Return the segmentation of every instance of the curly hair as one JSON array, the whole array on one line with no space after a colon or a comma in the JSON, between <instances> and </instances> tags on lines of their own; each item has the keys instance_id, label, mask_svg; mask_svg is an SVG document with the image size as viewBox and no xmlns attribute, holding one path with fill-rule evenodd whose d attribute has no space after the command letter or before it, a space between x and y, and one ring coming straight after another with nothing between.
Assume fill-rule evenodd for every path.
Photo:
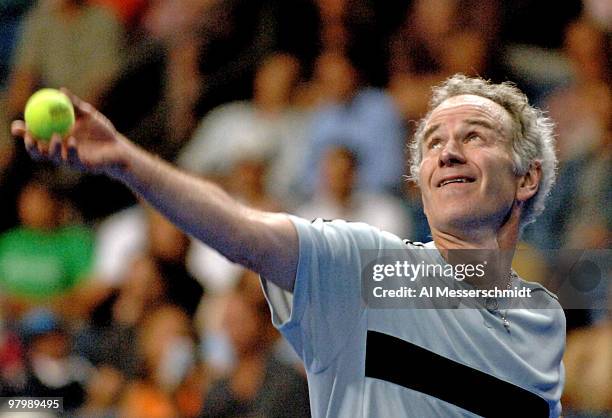
<instances>
[{"instance_id":1,"label":"curly hair","mask_svg":"<svg viewBox=\"0 0 612 418\"><path fill-rule=\"evenodd\" d=\"M542 175L537 193L527 201L521 216L520 226L521 230L535 219L545 209L545 201L556 178L557 158L555 152L555 140L553 132L554 125L551 119L546 116L543 111L530 105L527 96L517 88L515 84L508 82L497 84L481 78L473 78L460 74L456 74L434 88L428 112L418 123L414 136L408 145L410 158L409 179L419 184L419 174L421 161L423 156L421 146L426 125L434 109L447 99L456 96L469 94L484 97L502 106L510 115L513 125L511 143L511 155L514 166L514 171L517 176L522 176L530 169L531 165L537 162L541 165Z\"/></svg>"}]
</instances>

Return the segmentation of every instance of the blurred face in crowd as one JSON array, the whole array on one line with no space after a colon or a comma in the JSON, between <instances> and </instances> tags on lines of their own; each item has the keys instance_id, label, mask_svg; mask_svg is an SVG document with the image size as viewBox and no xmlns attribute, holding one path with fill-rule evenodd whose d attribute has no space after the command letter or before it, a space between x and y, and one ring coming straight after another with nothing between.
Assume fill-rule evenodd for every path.
<instances>
[{"instance_id":1,"label":"blurred face in crowd","mask_svg":"<svg viewBox=\"0 0 612 418\"><path fill-rule=\"evenodd\" d=\"M69 343L68 336L62 331L54 331L35 337L31 345L32 355L34 356L39 355L43 355L53 359L61 359L69 354Z\"/></svg>"},{"instance_id":2,"label":"blurred face in crowd","mask_svg":"<svg viewBox=\"0 0 612 418\"><path fill-rule=\"evenodd\" d=\"M147 319L142 326L139 338L139 346L142 356L145 361L148 371L153 372L158 371L161 363L169 353L169 350L174 347L176 341L185 339L190 341L190 328L188 316L178 308L171 306L164 306L153 312Z\"/></svg>"},{"instance_id":3,"label":"blurred face in crowd","mask_svg":"<svg viewBox=\"0 0 612 418\"><path fill-rule=\"evenodd\" d=\"M285 107L289 102L299 75L299 62L292 56L285 54L278 54L270 57L265 60L258 69L254 82L254 98L257 103L268 108Z\"/></svg>"},{"instance_id":4,"label":"blurred face in crowd","mask_svg":"<svg viewBox=\"0 0 612 418\"><path fill-rule=\"evenodd\" d=\"M317 82L319 83L324 94L332 100L341 101L348 99L355 90L357 83L357 72L348 59L340 53L332 52L328 51L323 53L317 60L315 70Z\"/></svg>"},{"instance_id":5,"label":"blurred face in crowd","mask_svg":"<svg viewBox=\"0 0 612 418\"><path fill-rule=\"evenodd\" d=\"M237 162L233 168L229 177L229 187L236 196L239 196L247 200L252 196L265 194L265 186L266 174L268 166L265 161L257 158L246 158Z\"/></svg>"},{"instance_id":6,"label":"blurred face in crowd","mask_svg":"<svg viewBox=\"0 0 612 418\"><path fill-rule=\"evenodd\" d=\"M417 0L414 4L412 20L413 26L413 30L424 39L438 40L452 29L457 7L457 0Z\"/></svg>"},{"instance_id":7,"label":"blurred face in crowd","mask_svg":"<svg viewBox=\"0 0 612 418\"><path fill-rule=\"evenodd\" d=\"M520 178L514 174L510 150L512 126L510 115L499 105L488 99L473 95L459 95L446 100L433 111L426 125L422 147L423 155L420 173L420 182L425 213L432 229L448 231L470 231L484 226L497 230L503 224L515 198L525 199L518 189Z\"/></svg>"},{"instance_id":8,"label":"blurred face in crowd","mask_svg":"<svg viewBox=\"0 0 612 418\"><path fill-rule=\"evenodd\" d=\"M145 303L150 303L162 296L163 292L163 286L159 271L154 261L150 256L142 255L134 259L131 264L121 290L122 294L133 300L140 300Z\"/></svg>"},{"instance_id":9,"label":"blurred face in crowd","mask_svg":"<svg viewBox=\"0 0 612 418\"><path fill-rule=\"evenodd\" d=\"M575 73L581 81L605 80L606 76L607 59L605 34L592 24L586 20L579 20L568 25L565 35L564 43L565 51L570 59Z\"/></svg>"},{"instance_id":10,"label":"blurred face in crowd","mask_svg":"<svg viewBox=\"0 0 612 418\"><path fill-rule=\"evenodd\" d=\"M253 353L259 353L267 351L276 333L270 321L267 303L261 289L256 275L248 271L241 279L236 289L230 296L226 306L224 318L224 326L238 357Z\"/></svg>"},{"instance_id":11,"label":"blurred face in crowd","mask_svg":"<svg viewBox=\"0 0 612 418\"><path fill-rule=\"evenodd\" d=\"M20 195L18 202L18 213L21 224L25 226L37 229L51 229L57 227L59 223L60 211L60 203L56 201L51 193L42 185L32 182L25 186Z\"/></svg>"},{"instance_id":12,"label":"blurred face in crowd","mask_svg":"<svg viewBox=\"0 0 612 418\"><path fill-rule=\"evenodd\" d=\"M112 309L115 321L128 326L136 324L141 318L146 313L158 305L164 294L164 283L156 263L151 256L143 255L135 258L131 263L119 292L119 296Z\"/></svg>"},{"instance_id":13,"label":"blurred face in crowd","mask_svg":"<svg viewBox=\"0 0 612 418\"><path fill-rule=\"evenodd\" d=\"M324 155L322 166L322 180L324 183L323 187L335 198L340 199L347 197L351 194L356 178L356 164L355 159L350 150L343 148L331 148Z\"/></svg>"},{"instance_id":14,"label":"blurred face in crowd","mask_svg":"<svg viewBox=\"0 0 612 418\"><path fill-rule=\"evenodd\" d=\"M189 238L179 229L158 212L150 208L147 208L149 241L150 250L153 255L164 261L182 262L188 249L189 243Z\"/></svg>"}]
</instances>

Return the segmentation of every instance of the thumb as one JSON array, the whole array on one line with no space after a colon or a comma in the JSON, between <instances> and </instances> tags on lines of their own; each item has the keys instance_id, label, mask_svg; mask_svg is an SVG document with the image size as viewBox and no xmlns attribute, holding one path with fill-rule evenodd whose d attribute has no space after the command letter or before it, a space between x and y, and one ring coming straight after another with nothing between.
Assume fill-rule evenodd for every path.
<instances>
[{"instance_id":1,"label":"thumb","mask_svg":"<svg viewBox=\"0 0 612 418\"><path fill-rule=\"evenodd\" d=\"M75 111L75 115L78 117L90 116L94 110L93 106L86 102L81 99L65 87L62 87L60 90L68 97L73 105Z\"/></svg>"}]
</instances>

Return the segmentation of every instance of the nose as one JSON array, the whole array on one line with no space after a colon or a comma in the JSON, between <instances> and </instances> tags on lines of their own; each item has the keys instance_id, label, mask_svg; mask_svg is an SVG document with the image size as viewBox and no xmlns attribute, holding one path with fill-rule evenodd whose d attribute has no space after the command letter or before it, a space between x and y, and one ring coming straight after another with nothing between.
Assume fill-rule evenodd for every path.
<instances>
[{"instance_id":1,"label":"nose","mask_svg":"<svg viewBox=\"0 0 612 418\"><path fill-rule=\"evenodd\" d=\"M439 167L447 166L451 166L457 164L464 164L466 161L463 151L461 143L452 139L450 139L444 144L443 148L439 154Z\"/></svg>"}]
</instances>

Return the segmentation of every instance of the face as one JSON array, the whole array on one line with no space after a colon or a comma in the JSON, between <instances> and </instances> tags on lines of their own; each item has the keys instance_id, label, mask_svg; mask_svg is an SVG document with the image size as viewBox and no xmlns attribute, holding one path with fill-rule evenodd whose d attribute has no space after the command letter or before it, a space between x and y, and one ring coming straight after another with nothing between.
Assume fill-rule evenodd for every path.
<instances>
[{"instance_id":1,"label":"face","mask_svg":"<svg viewBox=\"0 0 612 418\"><path fill-rule=\"evenodd\" d=\"M241 278L237 288L228 297L223 317L223 326L227 332L236 354L240 357L248 353L263 352L269 348L275 338L276 332L273 327L270 320L266 301L254 273L249 271Z\"/></svg>"},{"instance_id":2,"label":"face","mask_svg":"<svg viewBox=\"0 0 612 418\"><path fill-rule=\"evenodd\" d=\"M35 183L30 183L22 190L18 203L18 211L20 221L23 225L38 229L51 229L58 225L60 213L60 205L54 198L47 189L40 185Z\"/></svg>"},{"instance_id":3,"label":"face","mask_svg":"<svg viewBox=\"0 0 612 418\"><path fill-rule=\"evenodd\" d=\"M322 169L323 174L322 179L325 188L335 197L341 198L346 196L351 193L356 179L356 168L353 159L348 151L340 148L333 148L324 154Z\"/></svg>"},{"instance_id":4,"label":"face","mask_svg":"<svg viewBox=\"0 0 612 418\"><path fill-rule=\"evenodd\" d=\"M254 95L256 100L264 104L272 106L287 106L299 75L300 68L299 63L296 59L288 55L279 54L268 59L261 65L257 72L254 83Z\"/></svg>"},{"instance_id":5,"label":"face","mask_svg":"<svg viewBox=\"0 0 612 418\"><path fill-rule=\"evenodd\" d=\"M483 97L471 95L460 95L446 100L433 111L425 127L422 146L423 157L420 168L419 178L425 212L432 229L451 231L469 231L475 228L500 228L516 197L520 178L514 174L511 156L511 117L503 107Z\"/></svg>"}]
</instances>

